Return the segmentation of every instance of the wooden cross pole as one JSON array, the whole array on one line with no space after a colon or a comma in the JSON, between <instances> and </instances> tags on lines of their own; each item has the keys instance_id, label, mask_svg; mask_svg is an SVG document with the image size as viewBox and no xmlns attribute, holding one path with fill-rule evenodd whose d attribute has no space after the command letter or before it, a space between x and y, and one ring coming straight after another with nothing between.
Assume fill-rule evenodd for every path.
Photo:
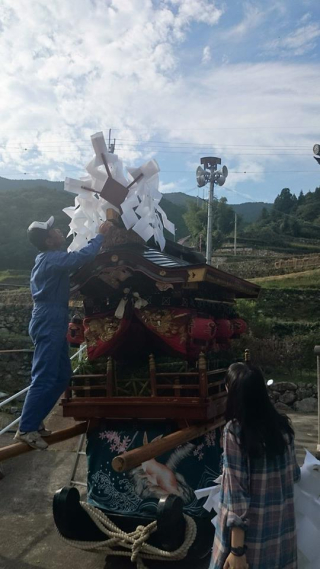
<instances>
[{"instance_id":1,"label":"wooden cross pole","mask_svg":"<svg viewBox=\"0 0 320 569\"><path fill-rule=\"evenodd\" d=\"M50 436L46 437L46 442L50 445L64 441L77 436L86 432L88 427L88 422L83 422L79 423L72 427L58 431L53 432ZM36 450L25 443L18 443L20 442L4 447L0 449L0 462L20 455L31 451Z\"/></svg>"},{"instance_id":2,"label":"wooden cross pole","mask_svg":"<svg viewBox=\"0 0 320 569\"><path fill-rule=\"evenodd\" d=\"M215 421L199 425L196 425L182 429L162 438L162 439L154 441L143 446L124 453L116 457L112 461L112 468L117 472L124 472L132 469L142 464L142 463L157 457L175 448L209 432L225 424L225 420L221 417Z\"/></svg>"}]
</instances>

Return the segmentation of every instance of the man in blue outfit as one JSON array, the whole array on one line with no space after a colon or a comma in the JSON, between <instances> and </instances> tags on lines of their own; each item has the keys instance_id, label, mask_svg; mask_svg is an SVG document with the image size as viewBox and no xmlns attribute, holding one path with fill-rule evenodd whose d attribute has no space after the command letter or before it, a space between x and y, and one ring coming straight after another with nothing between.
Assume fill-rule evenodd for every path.
<instances>
[{"instance_id":1,"label":"man in blue outfit","mask_svg":"<svg viewBox=\"0 0 320 569\"><path fill-rule=\"evenodd\" d=\"M69 384L71 376L71 367L66 336L68 327L69 273L95 258L99 251L103 241L107 223L102 224L99 229L99 234L85 247L79 251L69 253L60 250L65 243L65 239L60 230L53 228L54 218L50 217L47 222L33 222L28 229L28 236L31 243L37 247L40 252L36 257L35 264L31 274L31 289L34 305L29 328L29 332L35 347L31 376L32 381L24 405L20 421L19 429L14 437L16 441L24 442L33 448L44 449L48 446L43 437L52 434L44 428L43 421Z\"/></svg>"}]
</instances>

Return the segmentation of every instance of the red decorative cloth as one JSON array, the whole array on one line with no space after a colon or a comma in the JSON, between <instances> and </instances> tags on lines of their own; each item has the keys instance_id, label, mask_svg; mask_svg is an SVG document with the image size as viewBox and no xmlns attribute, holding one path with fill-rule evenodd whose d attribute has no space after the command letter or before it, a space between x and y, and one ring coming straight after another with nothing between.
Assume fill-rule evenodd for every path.
<instances>
[{"instance_id":1,"label":"red decorative cloth","mask_svg":"<svg viewBox=\"0 0 320 569\"><path fill-rule=\"evenodd\" d=\"M198 358L201 352L217 351L228 347L230 338L238 336L246 331L247 327L245 322L241 319L219 319L215 320L211 317L198 316L194 310L178 308L159 308L146 306L142 308L126 311L123 318L116 318L114 312L84 319L85 333L89 360L95 359L102 355L112 355L117 358L123 356L123 350L134 354L162 351L168 354L179 355L191 360Z\"/></svg>"},{"instance_id":2,"label":"red decorative cloth","mask_svg":"<svg viewBox=\"0 0 320 569\"><path fill-rule=\"evenodd\" d=\"M102 355L112 355L124 341L125 335L129 328L131 320L130 319L122 318L121 320L116 318L112 312L106 315L98 315L84 320L85 334L85 338L87 342L87 351L89 360L93 360Z\"/></svg>"},{"instance_id":3,"label":"red decorative cloth","mask_svg":"<svg viewBox=\"0 0 320 569\"><path fill-rule=\"evenodd\" d=\"M171 309L151 308L147 307L140 310L135 309L135 315L151 333L155 335L171 349L169 350L187 357L188 324L190 319L191 313L190 309Z\"/></svg>"}]
</instances>

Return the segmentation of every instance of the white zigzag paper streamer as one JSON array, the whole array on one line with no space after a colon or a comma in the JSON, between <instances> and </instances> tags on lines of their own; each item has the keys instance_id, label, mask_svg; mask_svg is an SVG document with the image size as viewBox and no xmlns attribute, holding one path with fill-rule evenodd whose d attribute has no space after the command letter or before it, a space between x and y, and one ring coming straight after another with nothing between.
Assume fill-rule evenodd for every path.
<instances>
[{"instance_id":1,"label":"white zigzag paper streamer","mask_svg":"<svg viewBox=\"0 0 320 569\"><path fill-rule=\"evenodd\" d=\"M166 214L159 205L162 195L159 189L159 166L155 160L150 160L138 168L127 168L129 180L124 175L122 162L117 155L108 152L103 133L99 132L91 136L92 145L95 152L94 158L87 164L86 169L89 174L79 180L66 177L64 185L64 190L76 194L74 206L62 210L71 218L69 236L73 234L73 241L67 250L71 251L80 250L98 233L98 229L101 223L106 220L106 209L113 209L120 213L123 222L127 230L132 229L146 242L153 236L162 251L165 247L164 228L174 235L175 231L174 224L169 221ZM108 174L100 154L104 154L110 169L112 178L126 187L143 173L143 175L128 191L128 195L121 205L121 211L99 195L108 179ZM82 186L89 188L94 191L85 190Z\"/></svg>"}]
</instances>

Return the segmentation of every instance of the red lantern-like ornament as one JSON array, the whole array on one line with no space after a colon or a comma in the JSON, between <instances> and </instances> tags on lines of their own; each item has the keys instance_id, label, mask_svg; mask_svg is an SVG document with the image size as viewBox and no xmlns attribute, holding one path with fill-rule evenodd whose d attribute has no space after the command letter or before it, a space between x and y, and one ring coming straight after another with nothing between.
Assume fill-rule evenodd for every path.
<instances>
[{"instance_id":1,"label":"red lantern-like ornament","mask_svg":"<svg viewBox=\"0 0 320 569\"><path fill-rule=\"evenodd\" d=\"M216 334L215 338L217 343L222 344L223 344L227 343L229 339L233 336L233 327L231 321L227 319L218 319L214 322L216 322L217 329L216 330Z\"/></svg>"},{"instance_id":2,"label":"red lantern-like ornament","mask_svg":"<svg viewBox=\"0 0 320 569\"><path fill-rule=\"evenodd\" d=\"M82 319L78 316L74 315L72 318L71 322L69 323L67 336L67 340L70 344L70 347L75 348L79 347L85 340L84 335L84 328Z\"/></svg>"},{"instance_id":3,"label":"red lantern-like ornament","mask_svg":"<svg viewBox=\"0 0 320 569\"><path fill-rule=\"evenodd\" d=\"M233 338L238 337L243 334L246 333L247 329L247 325L245 321L243 319L237 318L236 319L232 319L231 322L233 329L233 334L232 336Z\"/></svg>"}]
</instances>

